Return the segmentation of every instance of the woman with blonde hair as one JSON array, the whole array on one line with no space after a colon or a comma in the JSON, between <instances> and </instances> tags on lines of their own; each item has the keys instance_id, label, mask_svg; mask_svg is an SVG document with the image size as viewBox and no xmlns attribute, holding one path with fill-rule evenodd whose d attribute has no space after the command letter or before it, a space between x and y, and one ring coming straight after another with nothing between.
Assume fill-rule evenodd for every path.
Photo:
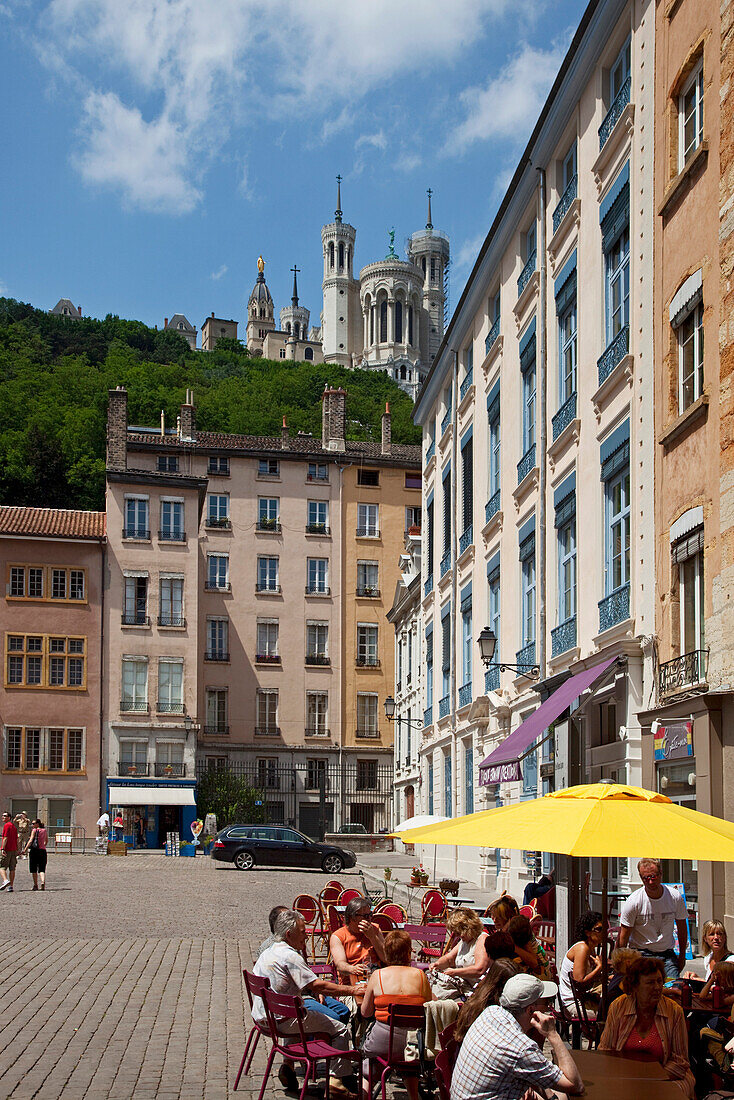
<instances>
[{"instance_id":1,"label":"woman with blonde hair","mask_svg":"<svg viewBox=\"0 0 734 1100\"><path fill-rule=\"evenodd\" d=\"M487 914L493 921L496 928L500 931L506 931L510 920L519 914L519 909L517 901L511 896L507 894L503 894L489 905L487 910Z\"/></svg>"},{"instance_id":2,"label":"woman with blonde hair","mask_svg":"<svg viewBox=\"0 0 734 1100\"><path fill-rule=\"evenodd\" d=\"M452 939L458 937L457 942L442 956L430 964L428 977L437 999L457 999L473 991L482 976L491 964L484 946L487 934L479 917L469 909L457 908L447 918L447 929Z\"/></svg>"},{"instance_id":3,"label":"woman with blonde hair","mask_svg":"<svg viewBox=\"0 0 734 1100\"><path fill-rule=\"evenodd\" d=\"M734 954L728 949L727 934L724 924L719 919L711 919L704 923L701 935L701 949L709 951L704 957L705 979L711 978L715 965L720 962L734 962ZM681 977L688 979L700 980L700 975L688 970Z\"/></svg>"}]
</instances>

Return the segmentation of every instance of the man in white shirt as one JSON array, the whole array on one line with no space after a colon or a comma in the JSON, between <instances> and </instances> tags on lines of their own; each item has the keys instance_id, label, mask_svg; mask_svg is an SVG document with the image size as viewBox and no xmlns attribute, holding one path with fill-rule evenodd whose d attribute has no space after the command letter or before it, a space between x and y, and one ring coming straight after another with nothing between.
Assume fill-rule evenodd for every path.
<instances>
[{"instance_id":1,"label":"man in white shirt","mask_svg":"<svg viewBox=\"0 0 734 1100\"><path fill-rule=\"evenodd\" d=\"M307 964L302 954L306 944L305 922L299 914L287 908L277 915L274 924L274 942L259 955L253 971L259 977L268 978L272 992L294 996L329 994L333 996L352 996L353 986L343 985L318 977ZM334 1047L344 1050L350 1049L350 1033L348 1024L307 1007L304 1026L306 1034L326 1034ZM345 1100L352 1095L341 1079L352 1075L354 1064L347 1058L331 1061L330 1093L341 1100ZM283 1019L278 1022L279 1033L285 1036L298 1036L298 1022L294 1019ZM293 1069L284 1063L279 1078L287 1089L299 1085ZM253 1017L259 1023L264 1023L266 1018L264 1006L260 998L255 998L253 1006Z\"/></svg>"},{"instance_id":2,"label":"man in white shirt","mask_svg":"<svg viewBox=\"0 0 734 1100\"><path fill-rule=\"evenodd\" d=\"M677 980L684 965L688 939L686 906L682 896L678 891L662 884L662 867L659 859L643 858L638 863L638 870L643 886L632 893L623 904L621 911L621 925L618 943L619 948L628 946L647 956L660 958L664 961L666 980ZM678 953L674 947L674 929L678 930Z\"/></svg>"},{"instance_id":3,"label":"man in white shirt","mask_svg":"<svg viewBox=\"0 0 734 1100\"><path fill-rule=\"evenodd\" d=\"M110 827L110 818L108 812L103 812L98 820L97 824L100 831L100 835L106 838L108 836Z\"/></svg>"}]
</instances>

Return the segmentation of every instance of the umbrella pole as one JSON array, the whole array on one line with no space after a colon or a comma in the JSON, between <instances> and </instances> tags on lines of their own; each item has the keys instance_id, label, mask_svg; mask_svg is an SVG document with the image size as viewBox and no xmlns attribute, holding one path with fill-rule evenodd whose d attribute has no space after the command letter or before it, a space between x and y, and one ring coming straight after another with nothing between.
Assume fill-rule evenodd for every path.
<instances>
[{"instance_id":1,"label":"umbrella pole","mask_svg":"<svg viewBox=\"0 0 734 1100\"><path fill-rule=\"evenodd\" d=\"M602 988L601 1015L603 1016L606 1011L608 984L608 959L609 953L608 930L609 926L608 915L608 857L604 855L601 859L602 871L602 918L603 924L602 977Z\"/></svg>"},{"instance_id":2,"label":"umbrella pole","mask_svg":"<svg viewBox=\"0 0 734 1100\"><path fill-rule=\"evenodd\" d=\"M436 865L437 845L434 844L434 850L433 873L433 880L434 888L436 885Z\"/></svg>"}]
</instances>

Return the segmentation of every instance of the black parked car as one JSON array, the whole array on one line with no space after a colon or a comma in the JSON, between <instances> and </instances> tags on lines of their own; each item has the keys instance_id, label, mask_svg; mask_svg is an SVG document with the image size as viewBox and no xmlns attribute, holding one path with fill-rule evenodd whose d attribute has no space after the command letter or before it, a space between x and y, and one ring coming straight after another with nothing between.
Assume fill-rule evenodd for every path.
<instances>
[{"instance_id":1,"label":"black parked car","mask_svg":"<svg viewBox=\"0 0 734 1100\"><path fill-rule=\"evenodd\" d=\"M249 870L255 865L321 868L325 873L336 874L346 868L354 867L357 861L355 853L337 846L314 841L292 828L274 825L245 825L233 824L219 832L212 849L212 859L220 861L233 862L239 870Z\"/></svg>"}]
</instances>

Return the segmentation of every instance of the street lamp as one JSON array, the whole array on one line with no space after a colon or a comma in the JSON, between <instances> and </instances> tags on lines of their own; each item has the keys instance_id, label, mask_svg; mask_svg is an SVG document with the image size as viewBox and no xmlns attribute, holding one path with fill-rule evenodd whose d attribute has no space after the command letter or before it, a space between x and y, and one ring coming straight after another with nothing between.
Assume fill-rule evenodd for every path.
<instances>
[{"instance_id":1,"label":"street lamp","mask_svg":"<svg viewBox=\"0 0 734 1100\"><path fill-rule=\"evenodd\" d=\"M396 703L392 696L388 696L385 700L384 705L386 718L388 722L393 722L395 718ZM403 717L398 719L398 721L412 728L423 730L423 725L411 722L406 718Z\"/></svg>"},{"instance_id":2,"label":"street lamp","mask_svg":"<svg viewBox=\"0 0 734 1100\"><path fill-rule=\"evenodd\" d=\"M481 659L488 670L490 667L497 668L501 671L511 669L530 679L540 679L540 666L525 663L521 664L497 663L493 661L497 642L496 636L490 627L485 627L479 635L478 642Z\"/></svg>"}]
</instances>

